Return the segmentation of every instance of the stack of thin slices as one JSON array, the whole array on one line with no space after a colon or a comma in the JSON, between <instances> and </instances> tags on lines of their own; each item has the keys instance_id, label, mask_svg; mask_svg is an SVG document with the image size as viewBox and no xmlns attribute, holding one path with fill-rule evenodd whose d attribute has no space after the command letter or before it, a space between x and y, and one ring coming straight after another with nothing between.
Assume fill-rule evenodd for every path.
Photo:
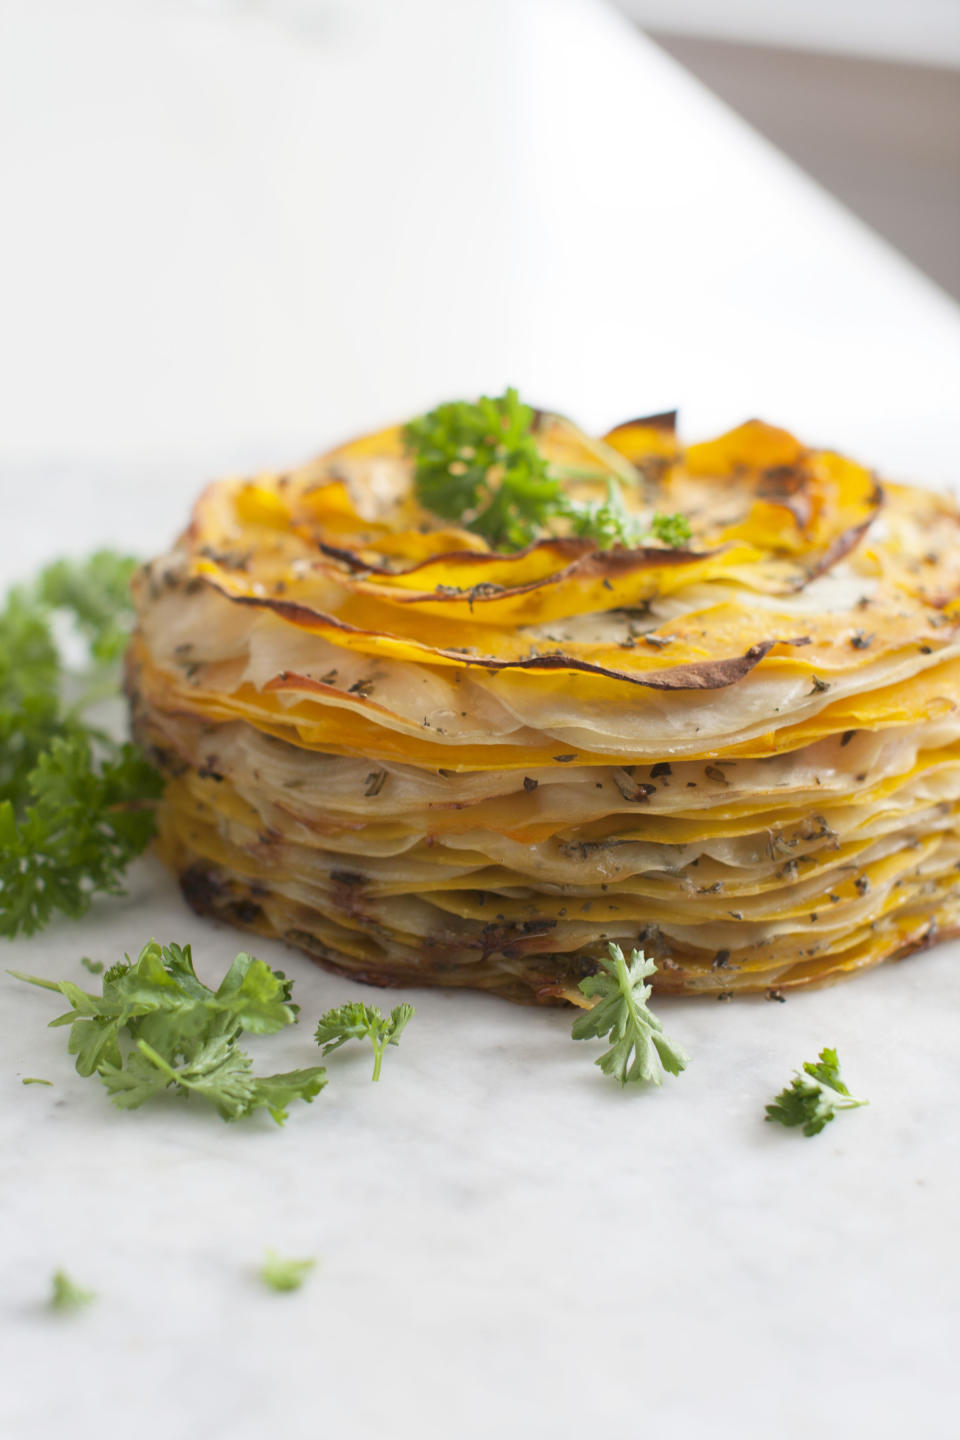
<instances>
[{"instance_id":1,"label":"stack of thin slices","mask_svg":"<svg viewBox=\"0 0 960 1440\"><path fill-rule=\"evenodd\" d=\"M511 391L500 401L442 408L417 422L350 443L295 471L212 484L174 550L144 567L134 584L140 620L127 662L136 736L169 778L160 818L160 850L195 909L289 942L335 970L377 984L471 986L527 1002L573 998L611 939L655 958L660 992L780 992L899 957L960 926L960 550L957 509L941 496L888 483L838 453L808 449L785 431L754 421L707 443L680 448L669 415L626 423L596 441L559 416L525 409Z\"/></svg>"}]
</instances>

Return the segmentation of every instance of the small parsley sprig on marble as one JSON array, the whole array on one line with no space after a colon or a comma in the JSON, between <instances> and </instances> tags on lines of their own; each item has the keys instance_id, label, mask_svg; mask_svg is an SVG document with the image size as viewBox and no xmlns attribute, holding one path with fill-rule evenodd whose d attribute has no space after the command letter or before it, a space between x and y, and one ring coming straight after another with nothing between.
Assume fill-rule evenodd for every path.
<instances>
[{"instance_id":1,"label":"small parsley sprig on marble","mask_svg":"<svg viewBox=\"0 0 960 1440\"><path fill-rule=\"evenodd\" d=\"M690 525L682 515L655 515L648 530L624 507L619 481L608 475L608 496L603 502L578 502L565 491L563 470L556 474L540 451L534 432L535 413L511 386L500 398L481 396L476 402L458 401L445 403L410 422L404 429L404 443L414 462L414 490L422 507L445 519L452 519L484 537L494 549L511 552L534 542L554 517L569 520L574 535L594 540L600 549L616 544L635 547L651 537L676 548L691 537Z\"/></svg>"},{"instance_id":2,"label":"small parsley sprig on marble","mask_svg":"<svg viewBox=\"0 0 960 1440\"><path fill-rule=\"evenodd\" d=\"M212 1103L224 1120L234 1120L265 1107L279 1125L287 1118L287 1106L295 1099L311 1102L327 1082L324 1067L312 1067L270 1076L254 1076L251 1057L237 1044L241 1033L272 1034L296 1022L298 1007L291 1002L292 981L246 952L237 956L215 992L197 977L189 947L148 942L135 962L121 962L104 973L102 995L89 994L70 981L53 982L11 971L16 978L62 994L72 1008L50 1023L54 1026L70 1025L69 1053L76 1055L76 1068L82 1076L98 1075L119 1108L134 1109L171 1088L182 1096L193 1094Z\"/></svg>"},{"instance_id":3,"label":"small parsley sprig on marble","mask_svg":"<svg viewBox=\"0 0 960 1440\"><path fill-rule=\"evenodd\" d=\"M644 981L656 971L656 963L634 948L628 964L620 946L610 941L607 956L599 956L600 972L581 981L579 987L586 997L597 997L597 1003L573 1022L571 1033L576 1040L605 1036L612 1041L611 1047L594 1062L622 1086L628 1083L661 1083L663 1070L676 1076L687 1067L689 1056L664 1034L661 1020L648 1009L647 1002L653 990Z\"/></svg>"},{"instance_id":4,"label":"small parsley sprig on marble","mask_svg":"<svg viewBox=\"0 0 960 1440\"><path fill-rule=\"evenodd\" d=\"M315 1034L316 1043L321 1046L324 1057L352 1039L370 1039L374 1052L373 1081L379 1081L383 1056L388 1045L397 1045L401 1033L415 1012L413 1005L402 1003L394 1008L388 1017L384 1017L380 1009L368 1006L362 1002L349 1002L326 1013L319 1021Z\"/></svg>"},{"instance_id":5,"label":"small parsley sprig on marble","mask_svg":"<svg viewBox=\"0 0 960 1440\"><path fill-rule=\"evenodd\" d=\"M162 781L134 746L117 742L84 718L89 703L120 691L116 665L133 621L128 586L136 561L102 550L85 562L60 561L42 571L34 586L14 588L0 612L0 936L29 935L43 928L57 911L76 919L88 909L94 893L121 893L124 869L148 844L155 830L152 804L162 791ZM87 644L93 669L83 676L69 676L62 664L51 623L56 610L69 613ZM79 685L84 694L72 703L66 693Z\"/></svg>"},{"instance_id":6,"label":"small parsley sprig on marble","mask_svg":"<svg viewBox=\"0 0 960 1440\"><path fill-rule=\"evenodd\" d=\"M789 1086L785 1087L766 1108L765 1119L790 1127L802 1127L804 1135L810 1137L821 1132L834 1118L838 1111L866 1106L869 1101L854 1098L841 1078L837 1050L825 1047L820 1053L817 1062L805 1062Z\"/></svg>"}]
</instances>

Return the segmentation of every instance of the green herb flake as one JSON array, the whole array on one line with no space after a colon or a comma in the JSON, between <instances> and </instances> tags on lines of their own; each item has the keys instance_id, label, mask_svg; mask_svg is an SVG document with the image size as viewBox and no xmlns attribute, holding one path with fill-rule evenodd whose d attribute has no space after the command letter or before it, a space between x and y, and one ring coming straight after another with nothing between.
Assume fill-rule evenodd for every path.
<instances>
[{"instance_id":1,"label":"green herb flake","mask_svg":"<svg viewBox=\"0 0 960 1440\"><path fill-rule=\"evenodd\" d=\"M23 1077L21 1083L25 1086L30 1085L53 1086L53 1082L43 1078L37 1077Z\"/></svg>"},{"instance_id":2,"label":"green herb flake","mask_svg":"<svg viewBox=\"0 0 960 1440\"><path fill-rule=\"evenodd\" d=\"M805 1062L789 1086L785 1087L765 1109L765 1119L788 1127L802 1127L804 1135L810 1137L819 1133L833 1120L838 1111L866 1106L869 1101L854 1098L841 1078L837 1050L825 1047L820 1053L817 1062Z\"/></svg>"},{"instance_id":3,"label":"green herb flake","mask_svg":"<svg viewBox=\"0 0 960 1440\"><path fill-rule=\"evenodd\" d=\"M321 1046L324 1057L352 1039L370 1039L374 1052L373 1081L379 1081L383 1055L388 1045L397 1045L401 1033L415 1012L413 1005L402 1003L393 1009L388 1017L384 1017L379 1009L368 1006L362 1002L349 1002L326 1013L319 1021L315 1034L316 1043Z\"/></svg>"},{"instance_id":4,"label":"green herb flake","mask_svg":"<svg viewBox=\"0 0 960 1440\"><path fill-rule=\"evenodd\" d=\"M79 1286L62 1270L57 1270L52 1277L52 1287L49 1303L51 1309L61 1313L77 1311L87 1306L96 1299L96 1292Z\"/></svg>"},{"instance_id":5,"label":"green herb flake","mask_svg":"<svg viewBox=\"0 0 960 1440\"><path fill-rule=\"evenodd\" d=\"M80 964L91 974L96 975L103 973L104 967L103 962L95 961L85 956L81 958Z\"/></svg>"},{"instance_id":6,"label":"green herb flake","mask_svg":"<svg viewBox=\"0 0 960 1440\"><path fill-rule=\"evenodd\" d=\"M298 1259L284 1258L269 1249L259 1273L263 1284L277 1292L290 1292L300 1289L308 1275L317 1266L314 1258Z\"/></svg>"},{"instance_id":7,"label":"green herb flake","mask_svg":"<svg viewBox=\"0 0 960 1440\"><path fill-rule=\"evenodd\" d=\"M571 1033L575 1040L604 1037L612 1041L611 1047L595 1061L604 1074L612 1076L622 1087L628 1083L661 1085L663 1070L675 1076L686 1068L689 1058L681 1048L664 1035L661 1020L649 1010L646 1002L653 991L644 981L656 971L656 964L635 948L628 964L619 945L609 942L607 956L599 956L600 972L581 981L579 987L586 997L597 997L597 1002L573 1022Z\"/></svg>"}]
</instances>

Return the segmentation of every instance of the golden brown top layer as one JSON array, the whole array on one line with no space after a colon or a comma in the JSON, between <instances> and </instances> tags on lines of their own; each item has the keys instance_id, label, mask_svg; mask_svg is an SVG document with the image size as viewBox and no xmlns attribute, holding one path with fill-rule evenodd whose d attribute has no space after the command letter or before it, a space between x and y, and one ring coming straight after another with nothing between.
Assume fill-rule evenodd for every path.
<instances>
[{"instance_id":1,"label":"golden brown top layer","mask_svg":"<svg viewBox=\"0 0 960 1440\"><path fill-rule=\"evenodd\" d=\"M631 422L594 441L560 417L541 416L537 442L549 461L598 475L571 487L582 499L602 494L607 473L622 481L626 506L639 517L678 510L691 522L692 538L681 550L655 544L599 550L594 542L557 533L513 554L495 553L479 535L437 519L418 506L399 427L344 445L295 472L220 482L207 489L175 551L144 570L137 588L142 623L138 657L149 681L182 687L185 707L218 718L238 717L307 746L470 768L531 763L588 764L610 755L770 754L855 726L902 724L951 710L960 696L958 511L947 500L920 490L880 483L870 471L833 452L808 449L786 432L754 420L711 442L681 449L668 417Z\"/></svg>"}]
</instances>

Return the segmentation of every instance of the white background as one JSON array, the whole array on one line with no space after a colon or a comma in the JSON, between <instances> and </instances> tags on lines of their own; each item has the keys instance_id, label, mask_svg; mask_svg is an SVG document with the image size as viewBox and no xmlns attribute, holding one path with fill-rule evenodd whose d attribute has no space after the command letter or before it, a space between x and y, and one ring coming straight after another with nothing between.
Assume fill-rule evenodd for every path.
<instances>
[{"instance_id":1,"label":"white background","mask_svg":"<svg viewBox=\"0 0 960 1440\"><path fill-rule=\"evenodd\" d=\"M907 477L948 484L957 472L960 321L951 303L845 215L622 22L587 2L188 5L184 0L0 0L0 165L5 223L0 228L0 579L24 574L39 560L109 541L149 552L167 544L207 476L237 464L286 463L351 430L506 381L594 426L680 403L692 435L759 413ZM417 1016L373 1088L364 1055L335 1057L329 1090L277 1131L266 1121L228 1127L201 1111L162 1107L125 1116L71 1069L51 998L3 979L0 1049L4 1367L0 1420L11 1436L263 1437L571 1437L657 1432L681 1437L956 1436L957 947L947 946L842 987L775 1003L663 1002L666 1024L695 1058L660 1094L620 1095L567 1037L569 1018L472 996L416 994ZM170 880L149 860L134 868L130 898L6 949L7 965L82 980L80 953L110 961L148 937L193 939L202 973L217 978L243 940L189 915ZM851 1085L872 1101L811 1142L763 1124L763 1103L823 1044L837 1044ZM269 945L260 953L295 972L306 1025L259 1050L270 1067L311 1063L310 1021L356 989ZM262 1292L252 1274L266 1245L322 1262L297 1296ZM63 1323L42 1310L50 1273L59 1263L101 1294L95 1309ZM54 1079L54 1089L20 1086L24 1073Z\"/></svg>"}]
</instances>

